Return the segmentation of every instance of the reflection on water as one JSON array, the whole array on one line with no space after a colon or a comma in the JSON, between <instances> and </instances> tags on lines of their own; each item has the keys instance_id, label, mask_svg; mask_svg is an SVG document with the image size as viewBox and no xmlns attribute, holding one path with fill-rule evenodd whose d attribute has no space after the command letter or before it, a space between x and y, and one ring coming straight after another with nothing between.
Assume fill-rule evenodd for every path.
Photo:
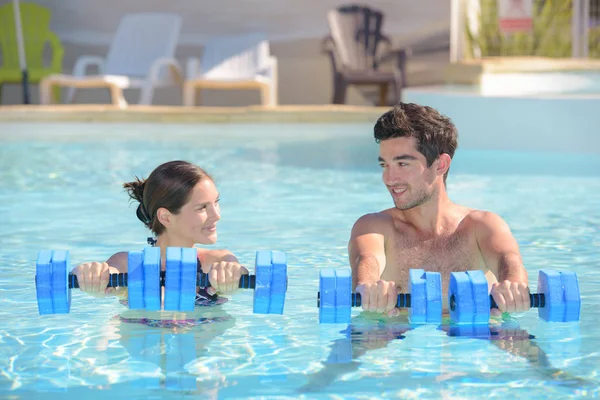
<instances>
[{"instance_id":1,"label":"reflection on water","mask_svg":"<svg viewBox=\"0 0 600 400\"><path fill-rule=\"evenodd\" d=\"M298 390L302 392L310 392L319 391L336 381L342 376L358 370L361 366L360 358L368 352L384 348L396 341L402 341L409 337L422 336L427 337L428 358L437 358L437 368L425 370L414 369L412 375L416 377L433 376L437 382L446 381L457 376L453 366L444 362L443 356L444 346L452 346L457 344L449 342L432 330L432 326L373 320L368 320L361 316L354 319L352 323L339 333L342 337L332 341L329 354L323 362L323 368L316 373L308 376L308 382ZM486 325L460 325L445 323L433 328L444 333L449 337L464 340L474 349L477 345L471 340L484 341L503 351L526 360L533 371L543 376L549 384L563 386L575 389L597 390L600 382L577 377L567 371L553 367L546 353L536 341L536 337L520 327L517 321L504 314L504 320ZM580 356L580 342L571 340L570 344L562 344L563 349L572 357ZM458 374L464 380L479 379L470 375ZM404 360L408 363L414 363L414 360ZM570 328L578 329L573 323ZM423 356L418 349L415 353Z\"/></svg>"}]
</instances>

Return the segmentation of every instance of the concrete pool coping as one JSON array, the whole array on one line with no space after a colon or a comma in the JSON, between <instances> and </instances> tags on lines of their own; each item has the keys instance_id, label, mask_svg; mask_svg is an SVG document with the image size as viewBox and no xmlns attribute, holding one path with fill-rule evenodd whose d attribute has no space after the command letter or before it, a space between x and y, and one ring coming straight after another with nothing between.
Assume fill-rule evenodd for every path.
<instances>
[{"instance_id":1,"label":"concrete pool coping","mask_svg":"<svg viewBox=\"0 0 600 400\"><path fill-rule=\"evenodd\" d=\"M146 122L169 123L279 123L291 122L314 123L324 123L357 122L374 123L379 116L390 109L390 107L380 107L337 105L302 105L270 107L257 106L237 107L194 107L172 106L146 106L132 105L123 109L110 105L83 105L12 105L0 106L0 122Z\"/></svg>"},{"instance_id":2,"label":"concrete pool coping","mask_svg":"<svg viewBox=\"0 0 600 400\"><path fill-rule=\"evenodd\" d=\"M445 83L451 84L479 85L483 77L487 75L520 74L570 73L583 73L600 74L600 60L596 59L562 58L536 57L488 57L477 59L467 59L454 63L449 64L445 70Z\"/></svg>"},{"instance_id":3,"label":"concrete pool coping","mask_svg":"<svg viewBox=\"0 0 600 400\"><path fill-rule=\"evenodd\" d=\"M107 104L79 104L75 105L8 105L0 106L0 123L15 122L79 122L160 123L373 123L391 107L341 105L289 105L273 107L256 106L236 107L192 107L153 105L149 106L131 105L123 109ZM439 96L472 97L509 97L534 100L573 99L600 101L600 94L503 94L486 95L459 86L451 88L440 85L413 87L404 90L404 101L411 101L413 95L426 94L435 94Z\"/></svg>"}]
</instances>

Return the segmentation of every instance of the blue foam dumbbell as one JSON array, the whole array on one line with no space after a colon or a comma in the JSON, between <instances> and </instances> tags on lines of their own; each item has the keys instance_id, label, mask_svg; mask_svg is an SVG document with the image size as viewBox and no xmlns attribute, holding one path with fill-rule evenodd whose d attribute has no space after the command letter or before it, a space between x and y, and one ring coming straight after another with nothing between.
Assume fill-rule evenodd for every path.
<instances>
[{"instance_id":1,"label":"blue foam dumbbell","mask_svg":"<svg viewBox=\"0 0 600 400\"><path fill-rule=\"evenodd\" d=\"M70 289L79 288L77 277L70 273L70 255L68 251L60 250L43 250L38 253L35 280L39 315L59 314L70 313L71 295ZM148 247L142 251L128 252L128 265L129 273L110 274L108 287L128 287L128 301L130 309L160 310L160 252L159 248Z\"/></svg>"},{"instance_id":2,"label":"blue foam dumbbell","mask_svg":"<svg viewBox=\"0 0 600 400\"><path fill-rule=\"evenodd\" d=\"M540 270L538 276L538 293L529 294L532 308L538 308L538 316L548 322L560 322L579 321L581 303L577 275L572 271L560 271ZM457 324L489 324L490 310L497 306L492 296L488 294L488 284L483 271L479 270L459 272L451 272L448 296L451 321Z\"/></svg>"},{"instance_id":3,"label":"blue foam dumbbell","mask_svg":"<svg viewBox=\"0 0 600 400\"><path fill-rule=\"evenodd\" d=\"M239 288L254 289L253 304L253 312L259 314L282 314L284 309L285 297L287 289L287 259L285 253L278 251L257 251L255 259L255 275L241 275ZM203 287L210 287L208 274L199 273L198 286Z\"/></svg>"},{"instance_id":4,"label":"blue foam dumbbell","mask_svg":"<svg viewBox=\"0 0 600 400\"><path fill-rule=\"evenodd\" d=\"M253 301L253 312L260 314L282 314L284 308L285 296L287 289L287 262L285 253L276 251L260 251L256 253L255 270L256 274Z\"/></svg>"},{"instance_id":5,"label":"blue foam dumbbell","mask_svg":"<svg viewBox=\"0 0 600 400\"><path fill-rule=\"evenodd\" d=\"M411 269L409 275L409 293L398 294L396 306L400 308L409 308L409 321L414 324L441 323L442 315L441 273L431 272L426 272L422 269ZM320 280L317 304L319 308L319 319L321 323L350 323L351 307L361 307L362 301L360 294L351 292L352 282L350 269L321 269L320 274Z\"/></svg>"},{"instance_id":6,"label":"blue foam dumbbell","mask_svg":"<svg viewBox=\"0 0 600 400\"><path fill-rule=\"evenodd\" d=\"M70 260L68 251L41 251L38 255L36 266L36 275L35 279L38 308L40 315L66 313L70 312L71 298L71 294L69 284L69 276Z\"/></svg>"},{"instance_id":7,"label":"blue foam dumbbell","mask_svg":"<svg viewBox=\"0 0 600 400\"><path fill-rule=\"evenodd\" d=\"M161 287L165 287L164 309L175 311L190 311L194 309L197 286L210 287L208 275L198 271L197 252L195 248L167 248L166 257L166 271L161 271L160 248L148 247L141 251L128 252L128 273L110 274L108 287L128 287L128 303L130 309L161 310ZM70 313L71 296L70 289L79 287L77 277L70 273L69 251L60 251L44 250L39 253L36 265L36 287L39 315ZM262 314L282 314L287 290L287 263L285 253L274 251L257 251L256 256L256 275L243 275L240 279L239 288L255 289L254 296L254 312Z\"/></svg>"},{"instance_id":8,"label":"blue foam dumbbell","mask_svg":"<svg viewBox=\"0 0 600 400\"><path fill-rule=\"evenodd\" d=\"M128 253L128 273L118 274L124 277L122 282L116 281L117 285L113 284L115 274L111 274L108 287L128 287L128 305L130 309L141 309L157 311L161 309L161 259L160 248L156 247L147 247L141 251L132 251ZM72 288L78 288L77 278L73 275L69 275L73 284Z\"/></svg>"}]
</instances>

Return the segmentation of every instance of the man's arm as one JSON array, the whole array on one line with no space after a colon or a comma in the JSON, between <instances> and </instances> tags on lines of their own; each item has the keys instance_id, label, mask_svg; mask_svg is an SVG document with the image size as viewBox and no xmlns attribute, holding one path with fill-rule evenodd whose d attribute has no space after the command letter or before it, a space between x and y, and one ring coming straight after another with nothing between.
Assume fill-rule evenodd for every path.
<instances>
[{"instance_id":1,"label":"man's arm","mask_svg":"<svg viewBox=\"0 0 600 400\"><path fill-rule=\"evenodd\" d=\"M349 260L352 268L353 286L353 291L361 294L363 310L385 313L389 316L397 315L399 311L395 308L397 300L397 290L394 282L387 282L380 279L386 265L385 243L386 233L390 228L391 222L385 214L369 214L359 218L353 227L348 247L349 253Z\"/></svg>"},{"instance_id":2,"label":"man's arm","mask_svg":"<svg viewBox=\"0 0 600 400\"><path fill-rule=\"evenodd\" d=\"M476 234L477 242L484 260L487 267L497 278L498 282L507 281L519 283L528 284L528 277L526 269L524 268L517 241L512 234L508 225L502 218L495 214L490 212L483 212L477 216L476 225Z\"/></svg>"},{"instance_id":3,"label":"man's arm","mask_svg":"<svg viewBox=\"0 0 600 400\"><path fill-rule=\"evenodd\" d=\"M367 214L358 219L352 228L351 235L348 246L349 260L352 270L353 286L353 292L358 284L373 283L377 283L380 279L386 264L385 245L385 222L382 217L375 214Z\"/></svg>"},{"instance_id":4,"label":"man's arm","mask_svg":"<svg viewBox=\"0 0 600 400\"><path fill-rule=\"evenodd\" d=\"M501 312L521 312L530 308L530 303L527 272L523 265L518 244L505 221L494 213L486 212L478 212L476 218L476 227L475 232L478 245L487 268L496 276L498 282L493 284L490 292Z\"/></svg>"}]
</instances>

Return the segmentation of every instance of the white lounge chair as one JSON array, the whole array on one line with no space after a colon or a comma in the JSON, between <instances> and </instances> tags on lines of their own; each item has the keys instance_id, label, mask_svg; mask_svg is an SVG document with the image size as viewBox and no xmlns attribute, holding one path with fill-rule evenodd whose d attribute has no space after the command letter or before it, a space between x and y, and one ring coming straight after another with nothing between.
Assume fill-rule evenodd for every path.
<instances>
[{"instance_id":1,"label":"white lounge chair","mask_svg":"<svg viewBox=\"0 0 600 400\"><path fill-rule=\"evenodd\" d=\"M151 104L155 88L182 84L183 76L181 68L174 56L178 41L181 27L181 17L176 14L154 13L127 14L122 18L105 59L95 56L81 56L76 61L72 75L58 74L49 75L40 82L40 103L51 104L52 86L69 86L66 102L72 103L76 88L108 87L111 93L112 104L126 108L127 103L123 96L123 89L132 88L141 90L139 104ZM86 75L87 68L95 65L98 69L98 75Z\"/></svg>"},{"instance_id":2,"label":"white lounge chair","mask_svg":"<svg viewBox=\"0 0 600 400\"><path fill-rule=\"evenodd\" d=\"M208 41L205 45L201 59L195 58L188 59L186 69L186 78L183 91L183 105L192 106L201 101L197 96L200 89L260 89L261 93L262 104L266 106L274 106L278 104L277 91L277 59L271 55L269 43L262 34L250 34L248 35L216 37Z\"/></svg>"}]
</instances>

